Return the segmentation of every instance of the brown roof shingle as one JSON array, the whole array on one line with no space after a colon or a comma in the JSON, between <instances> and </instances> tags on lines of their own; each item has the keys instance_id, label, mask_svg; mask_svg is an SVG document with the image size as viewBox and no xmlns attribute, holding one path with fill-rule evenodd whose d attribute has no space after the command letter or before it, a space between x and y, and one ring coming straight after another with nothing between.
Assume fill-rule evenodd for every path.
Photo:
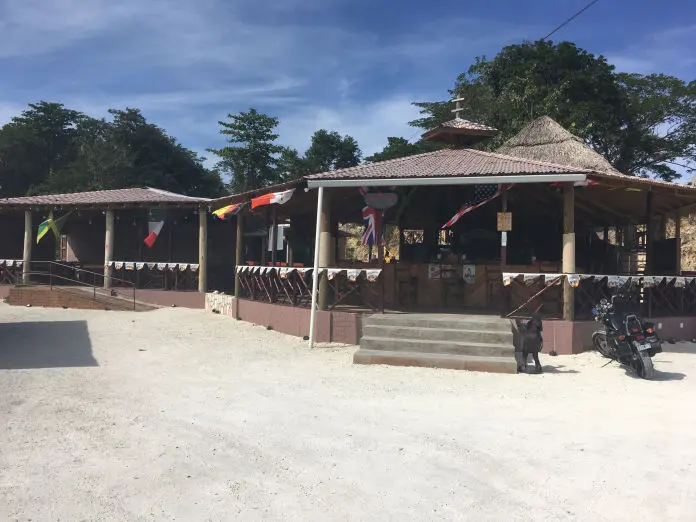
<instances>
[{"instance_id":1,"label":"brown roof shingle","mask_svg":"<svg viewBox=\"0 0 696 522\"><path fill-rule=\"evenodd\" d=\"M446 149L369 164L307 176L308 180L333 179L376 179L483 176L519 174L554 174L577 173L588 174L592 172L586 169L512 157L500 154L465 148Z\"/></svg>"},{"instance_id":2,"label":"brown roof shingle","mask_svg":"<svg viewBox=\"0 0 696 522\"><path fill-rule=\"evenodd\" d=\"M75 193L30 196L0 199L0 206L78 206L148 204L188 204L203 203L211 200L204 198L192 197L153 188L131 188L123 189Z\"/></svg>"}]
</instances>

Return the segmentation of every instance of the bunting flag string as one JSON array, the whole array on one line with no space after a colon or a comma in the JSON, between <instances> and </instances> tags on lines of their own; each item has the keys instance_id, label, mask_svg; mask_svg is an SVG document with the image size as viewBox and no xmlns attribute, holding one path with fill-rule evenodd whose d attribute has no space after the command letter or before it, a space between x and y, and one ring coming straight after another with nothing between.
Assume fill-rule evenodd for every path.
<instances>
[{"instance_id":1,"label":"bunting flag string","mask_svg":"<svg viewBox=\"0 0 696 522\"><path fill-rule=\"evenodd\" d=\"M214 211L213 215L222 220L224 220L237 215L245 208L251 203L247 201L245 202L228 205Z\"/></svg>"},{"instance_id":2,"label":"bunting flag string","mask_svg":"<svg viewBox=\"0 0 696 522\"><path fill-rule=\"evenodd\" d=\"M252 199L251 202L251 209L253 210L261 206L273 204L277 204L281 205L287 203L292 197L294 193L295 189L294 188L289 190L281 192L275 192L266 194Z\"/></svg>"},{"instance_id":3,"label":"bunting flag string","mask_svg":"<svg viewBox=\"0 0 696 522\"><path fill-rule=\"evenodd\" d=\"M563 280L567 280L571 287L578 287L582 281L589 280L596 282L600 282L604 280L609 288L621 288L641 283L644 288L659 286L663 284L667 286L672 285L676 288L682 288L696 283L696 277L670 276L644 276L640 275L626 276L595 274L573 274L551 273L520 273L506 272L502 274L502 281L504 286L508 286L515 280L519 281L527 285L530 285L537 281L542 281L547 286L559 285Z\"/></svg>"}]
</instances>

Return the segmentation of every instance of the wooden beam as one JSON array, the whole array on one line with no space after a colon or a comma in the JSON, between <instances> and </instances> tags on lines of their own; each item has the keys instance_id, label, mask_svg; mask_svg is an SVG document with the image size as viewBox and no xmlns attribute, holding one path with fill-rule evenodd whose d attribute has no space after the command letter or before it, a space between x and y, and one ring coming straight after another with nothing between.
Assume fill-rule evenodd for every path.
<instances>
[{"instance_id":1,"label":"wooden beam","mask_svg":"<svg viewBox=\"0 0 696 522\"><path fill-rule=\"evenodd\" d=\"M26 209L24 213L25 223L24 243L23 250L23 266L22 264L23 280L24 284L28 284L30 281L30 277L29 272L31 272L32 249L33 245L33 235L32 212Z\"/></svg>"},{"instance_id":2,"label":"wooden beam","mask_svg":"<svg viewBox=\"0 0 696 522\"><path fill-rule=\"evenodd\" d=\"M501 252L500 256L501 270L503 273L507 264L507 232L503 231L501 234ZM501 197L501 212L508 212L508 190L503 190Z\"/></svg>"},{"instance_id":3,"label":"wooden beam","mask_svg":"<svg viewBox=\"0 0 696 522\"><path fill-rule=\"evenodd\" d=\"M236 217L236 236L235 259L235 287L234 294L236 298L240 297L241 290L240 275L238 268L243 262L243 217L240 211Z\"/></svg>"},{"instance_id":4,"label":"wooden beam","mask_svg":"<svg viewBox=\"0 0 696 522\"><path fill-rule=\"evenodd\" d=\"M277 216L276 209L277 205L273 204L275 205L271 205L271 239L270 243L271 253L271 266L276 267L277 247L277 233L278 229L277 224Z\"/></svg>"},{"instance_id":5,"label":"wooden beam","mask_svg":"<svg viewBox=\"0 0 696 522\"><path fill-rule=\"evenodd\" d=\"M647 224L646 229L646 258L645 273L649 275L653 275L654 263L654 236L653 215L653 192L647 192L646 201L646 216L645 216Z\"/></svg>"},{"instance_id":6,"label":"wooden beam","mask_svg":"<svg viewBox=\"0 0 696 522\"><path fill-rule=\"evenodd\" d=\"M571 183L563 186L563 239L562 266L564 274L572 274L576 272L575 259L575 187ZM565 321L572 321L574 318L574 289L570 285L566 277L563 284L563 316Z\"/></svg>"},{"instance_id":7,"label":"wooden beam","mask_svg":"<svg viewBox=\"0 0 696 522\"><path fill-rule=\"evenodd\" d=\"M616 218L619 218L623 221L632 219L636 220L640 219L640 215L632 215L604 204L594 199L590 200L576 198L576 207L581 205L594 213L598 210L605 212ZM595 210L591 208L595 206Z\"/></svg>"},{"instance_id":8,"label":"wooden beam","mask_svg":"<svg viewBox=\"0 0 696 522\"><path fill-rule=\"evenodd\" d=\"M199 272L198 270L199 283L198 288L199 292L204 293L207 291L207 266L208 222L208 215L206 209L201 209L199 212Z\"/></svg>"},{"instance_id":9,"label":"wooden beam","mask_svg":"<svg viewBox=\"0 0 696 522\"><path fill-rule=\"evenodd\" d=\"M107 289L111 288L112 280L112 270L111 263L113 255L114 241L114 210L107 210L105 213L105 228L104 261L104 288Z\"/></svg>"},{"instance_id":10,"label":"wooden beam","mask_svg":"<svg viewBox=\"0 0 696 522\"><path fill-rule=\"evenodd\" d=\"M332 254L334 251L331 233L331 220L330 216L331 206L331 198L326 194L323 202L321 215L319 216L320 222L320 231L319 244L314 247L319 249L319 268L326 268L331 266L332 262ZM320 277L319 283L318 302L318 310L324 310L328 309L328 299L329 289L327 272L323 272Z\"/></svg>"},{"instance_id":11,"label":"wooden beam","mask_svg":"<svg viewBox=\"0 0 696 522\"><path fill-rule=\"evenodd\" d=\"M682 247L681 238L681 215L678 211L675 216L675 247L676 251L675 255L676 259L675 265L675 273L677 276L681 275L681 245Z\"/></svg>"}]
</instances>

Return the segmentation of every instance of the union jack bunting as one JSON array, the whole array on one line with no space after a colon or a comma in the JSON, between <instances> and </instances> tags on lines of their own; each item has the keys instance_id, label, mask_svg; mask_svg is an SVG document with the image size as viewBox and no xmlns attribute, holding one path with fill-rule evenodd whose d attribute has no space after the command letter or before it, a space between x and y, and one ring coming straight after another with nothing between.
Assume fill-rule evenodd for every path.
<instances>
[{"instance_id":1,"label":"union jack bunting","mask_svg":"<svg viewBox=\"0 0 696 522\"><path fill-rule=\"evenodd\" d=\"M361 243L364 245L373 245L378 243L378 235L381 231L381 224L383 213L383 211L377 210L366 206L363 208L362 213L364 224L364 230L362 236Z\"/></svg>"}]
</instances>

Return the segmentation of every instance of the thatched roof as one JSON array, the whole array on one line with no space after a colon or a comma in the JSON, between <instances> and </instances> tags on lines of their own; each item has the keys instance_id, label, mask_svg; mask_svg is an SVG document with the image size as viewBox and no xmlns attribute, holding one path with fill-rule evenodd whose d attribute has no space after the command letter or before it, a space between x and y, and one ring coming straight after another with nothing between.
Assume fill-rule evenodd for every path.
<instances>
[{"instance_id":1,"label":"thatched roof","mask_svg":"<svg viewBox=\"0 0 696 522\"><path fill-rule=\"evenodd\" d=\"M519 133L504 143L496 152L527 159L577 167L590 170L615 174L621 174L601 155L590 148L579 138L572 134L551 118L547 116L543 116L534 120L521 129Z\"/></svg>"}]
</instances>

